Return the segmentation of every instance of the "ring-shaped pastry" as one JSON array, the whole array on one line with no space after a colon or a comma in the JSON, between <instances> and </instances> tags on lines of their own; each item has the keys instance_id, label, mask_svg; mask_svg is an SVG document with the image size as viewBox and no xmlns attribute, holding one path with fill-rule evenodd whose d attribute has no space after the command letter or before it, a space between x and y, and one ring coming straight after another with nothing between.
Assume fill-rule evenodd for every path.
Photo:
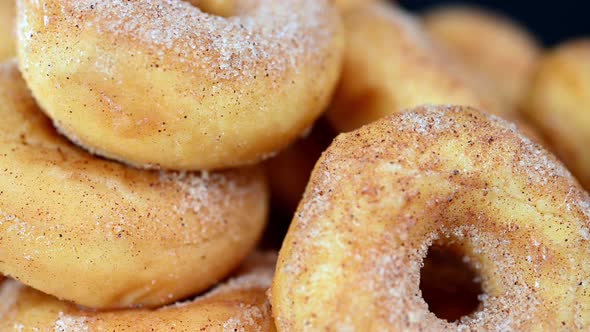
<instances>
[{"instance_id":1,"label":"ring-shaped pastry","mask_svg":"<svg viewBox=\"0 0 590 332\"><path fill-rule=\"evenodd\" d=\"M94 153L140 167L191 170L228 168L257 162L270 156L294 141L311 125L328 104L340 74L343 38L339 12L325 0L237 0L232 15L223 17L204 12L187 1L177 0L137 1L51 0L19 0L18 31L20 68L36 99L58 128L73 141Z\"/></svg>"},{"instance_id":2,"label":"ring-shaped pastry","mask_svg":"<svg viewBox=\"0 0 590 332\"><path fill-rule=\"evenodd\" d=\"M304 197L296 213L280 253L271 299L278 331L441 331L524 330L559 331L588 330L590 324L590 198L557 159L518 132L515 127L500 119L468 108L449 106L426 106L388 117L336 138L315 167ZM479 273L483 289L478 310L454 323L437 318L422 297L419 285L422 262L429 247L435 245L456 245Z\"/></svg>"}]
</instances>

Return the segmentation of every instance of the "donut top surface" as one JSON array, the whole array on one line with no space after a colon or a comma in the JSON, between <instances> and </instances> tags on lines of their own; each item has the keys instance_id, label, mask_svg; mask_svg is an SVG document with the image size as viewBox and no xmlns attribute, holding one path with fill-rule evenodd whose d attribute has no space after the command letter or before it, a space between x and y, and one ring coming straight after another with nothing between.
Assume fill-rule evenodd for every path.
<instances>
[{"instance_id":1,"label":"donut top surface","mask_svg":"<svg viewBox=\"0 0 590 332\"><path fill-rule=\"evenodd\" d=\"M114 39L123 50L125 44L138 44L155 60L153 66L171 70L176 69L182 72L204 73L219 84L230 81L246 84L256 76L265 77L271 76L278 82L292 71L315 59L318 52L329 44L334 28L321 18L325 15L322 11L325 7L324 1L302 1L287 0L287 5L268 0L250 0L236 1L232 15L225 17L205 13L188 1L178 0L138 1L126 1L63 0L59 1L46 1L39 9L46 13L46 21L38 22L32 18L24 20L20 24L31 24L31 28L40 23L51 32L70 36L82 33L82 25L96 29L103 37ZM106 54L101 64L104 71L108 71L110 65ZM57 31L64 28L78 26L79 31ZM59 18L64 22L52 22ZM75 61L75 59L62 59L66 61Z\"/></svg>"},{"instance_id":2,"label":"donut top surface","mask_svg":"<svg viewBox=\"0 0 590 332\"><path fill-rule=\"evenodd\" d=\"M316 165L306 192L295 216L281 250L272 295L273 309L279 331L333 329L365 331L404 330L444 331L451 330L584 330L590 327L590 267L587 263L590 256L590 198L557 159L518 132L514 126L498 118L465 107L423 106L406 113L387 117L350 133L338 136ZM473 314L451 323L438 318L429 309L419 290L420 268L429 247L437 243L457 245L481 275L483 291L480 307Z\"/></svg>"}]
</instances>

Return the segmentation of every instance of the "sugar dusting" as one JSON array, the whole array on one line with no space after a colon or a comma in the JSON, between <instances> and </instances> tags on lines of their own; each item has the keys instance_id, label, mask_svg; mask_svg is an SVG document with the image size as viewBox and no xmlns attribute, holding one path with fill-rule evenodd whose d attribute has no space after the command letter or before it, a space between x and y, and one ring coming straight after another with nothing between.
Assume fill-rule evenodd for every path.
<instances>
[{"instance_id":1,"label":"sugar dusting","mask_svg":"<svg viewBox=\"0 0 590 332\"><path fill-rule=\"evenodd\" d=\"M243 197L251 193L251 188L240 186L237 182L235 178L228 174L216 172L215 173L203 172L169 172L161 171L160 178L163 184L170 184L177 187L183 193L182 198L173 208L176 212L182 215L186 214L189 210L195 213L201 213L208 209L216 209L220 212L229 207L230 202L226 200L227 196L223 193L231 193L231 196Z\"/></svg>"},{"instance_id":2,"label":"sugar dusting","mask_svg":"<svg viewBox=\"0 0 590 332\"><path fill-rule=\"evenodd\" d=\"M384 248L375 248L369 251L365 264L369 267L361 278L368 281L361 286L368 292L375 295L378 307L387 308L404 308L404 310L388 310L387 320L389 324L403 330L408 329L439 331L469 331L478 330L485 326L487 330L506 331L522 325L523 318L534 317L542 301L537 293L528 285L525 272L519 270L516 258L511 255L511 241L499 238L496 234L481 231L473 225L466 225L443 230L426 236L416 250L388 250ZM497 265L490 275L481 276L484 289L493 278L495 286L507 290L500 296L491 296L486 293L480 296L481 306L474 314L462 318L457 323L450 323L439 319L429 311L418 287L422 262L430 245L436 241L458 241L468 243L476 249L475 255L487 254ZM474 267L481 271L483 266L474 260Z\"/></svg>"},{"instance_id":3,"label":"sugar dusting","mask_svg":"<svg viewBox=\"0 0 590 332\"><path fill-rule=\"evenodd\" d=\"M200 234L186 232L179 234L184 236L187 242L197 243L217 232L225 232L230 226L227 222L233 220L236 209L243 209L249 201L260 189L256 184L254 175L248 171L210 172L160 172L160 180L163 186L171 186L177 188L176 191L180 193L180 199L171 207L177 216L186 216L193 214L199 216L199 223L201 230ZM239 233L230 232L227 236L239 239Z\"/></svg>"},{"instance_id":4,"label":"sugar dusting","mask_svg":"<svg viewBox=\"0 0 590 332\"><path fill-rule=\"evenodd\" d=\"M557 178L571 178L571 174L554 156L550 154L539 145L520 133L515 125L495 115L487 115L492 126L505 134L513 135L520 145L519 149L521 152L520 159L515 167L515 170L526 175L530 181L544 185L548 184L548 179ZM392 124L402 130L408 131L413 131L423 136L437 137L452 129L456 130L460 130L461 124L455 122L452 117L440 117L440 110L449 111L461 111L456 106L448 105L424 105L419 107L424 112L405 112L398 118L391 118Z\"/></svg>"},{"instance_id":5,"label":"sugar dusting","mask_svg":"<svg viewBox=\"0 0 590 332\"><path fill-rule=\"evenodd\" d=\"M226 283L216 288L207 295L211 295L209 296L231 292L242 289L268 289L272 283L273 273L274 273L273 269L264 268L264 269L255 270L248 274L237 278L231 279Z\"/></svg>"},{"instance_id":6,"label":"sugar dusting","mask_svg":"<svg viewBox=\"0 0 590 332\"><path fill-rule=\"evenodd\" d=\"M372 325L404 330L522 330L534 321L546 327L587 328L583 315L586 306L588 270L578 256L590 253L587 240L588 234L590 198L579 187L564 166L539 146L520 134L512 124L467 108L448 106L422 106L411 112L389 117L354 132L339 136L317 164L309 186L290 231L288 256L281 256L282 276L289 285L274 285L289 288L286 299L272 299L278 304L313 305L313 300L300 296L321 290L307 289L303 292L293 285L314 285L305 278L318 269L309 262L317 262L315 239L319 238L334 250L345 248L355 251L354 260L341 263L364 262L363 268L349 272L348 281L354 280L364 290L356 296L372 298L373 307L367 309L373 318ZM485 294L480 297L481 308L473 314L453 323L441 320L428 310L418 287L421 264L429 246L435 241L450 239L467 244L475 268L480 271ZM383 234L363 234L364 230L352 217L354 209L367 210L362 196L349 204L336 203L357 193L370 192L372 187L383 188L382 182L397 183L394 187L406 196L408 202L419 197L420 192L407 187L409 172L397 172L408 167L419 169L418 179L436 174L454 184L447 196L424 197L425 210L421 212L429 215L441 210L441 220L428 225L420 225L421 217L402 214L395 218L389 211L387 219L396 218L396 222L386 225L392 228ZM514 179L507 182L522 185L524 198L518 202L526 209L531 208L543 218L538 225L526 221L494 220L494 205L472 200L471 192L496 191L511 198L508 188L488 188L488 183L500 183L492 176L500 170ZM369 248L344 247L323 228L326 222L333 223L331 233L350 232L357 238L383 236L382 245ZM445 169L445 161L452 156L474 164L475 169L463 176L460 169ZM356 313L330 308L332 322L359 322ZM381 169L390 170L392 178L384 178L387 174L371 177L373 167L382 166L384 161L391 161L395 167ZM299 326L279 309L276 320L280 327L287 329ZM448 141L458 155L439 155L441 151L431 151L433 147L444 146ZM453 208L445 205L455 202L465 209L451 222ZM552 227L569 237L560 240L551 239L548 230ZM416 239L416 233L424 227L432 227L433 231ZM552 298L551 289L561 288L559 298ZM557 321L557 316L573 313L566 321ZM553 210L536 206L550 201ZM342 215L342 220L326 220L335 215ZM403 241L404 245L391 249L397 241ZM311 317L306 317L306 325L316 321ZM385 325L375 325L383 316ZM376 197L368 197L380 200L379 191L374 191ZM348 295L341 294L345 304ZM561 301L566 305L561 307L555 305ZM483 204L480 211L477 204Z\"/></svg>"},{"instance_id":7,"label":"sugar dusting","mask_svg":"<svg viewBox=\"0 0 590 332\"><path fill-rule=\"evenodd\" d=\"M313 1L287 0L283 1L265 0L244 0L236 6L236 15L225 18L204 13L186 1L176 0L142 1L117 1L99 2L91 0L61 2L55 13L63 13L69 24L95 30L101 34L129 40L142 45L146 53L158 59L163 66L167 61L175 61L189 71L199 70L218 80L226 80L261 75L282 76L285 72L301 68L307 61L311 61L327 47L334 31L326 18L327 3L323 0ZM58 21L53 18L49 22Z\"/></svg>"},{"instance_id":8,"label":"sugar dusting","mask_svg":"<svg viewBox=\"0 0 590 332\"><path fill-rule=\"evenodd\" d=\"M55 323L54 332L88 332L89 328L86 323L87 319L83 317L76 317L65 314L63 312L59 312L57 321Z\"/></svg>"},{"instance_id":9,"label":"sugar dusting","mask_svg":"<svg viewBox=\"0 0 590 332\"><path fill-rule=\"evenodd\" d=\"M6 232L15 233L19 236L23 238L30 238L31 235L28 223L22 220L18 216L11 214L7 213L0 209L0 226L6 225Z\"/></svg>"},{"instance_id":10,"label":"sugar dusting","mask_svg":"<svg viewBox=\"0 0 590 332\"><path fill-rule=\"evenodd\" d=\"M18 308L17 305L21 291L28 287L16 280L8 279L1 284L0 289L0 320L4 319L5 315ZM62 312L58 312L58 317L51 331L58 332L88 332L89 328L86 324L87 319L83 317L76 317L68 315ZM13 328L17 331L29 330L36 331L40 331L38 327L27 325L22 322L14 322Z\"/></svg>"},{"instance_id":11,"label":"sugar dusting","mask_svg":"<svg viewBox=\"0 0 590 332\"><path fill-rule=\"evenodd\" d=\"M392 119L392 124L399 127L400 130L413 131L420 135L438 134L449 130L453 124L452 119L447 119L436 116L429 116L429 111L436 115L437 107L432 105L423 105L423 107L428 113L423 114L405 111L401 113L401 116L397 119ZM448 108L453 107L449 105Z\"/></svg>"},{"instance_id":12,"label":"sugar dusting","mask_svg":"<svg viewBox=\"0 0 590 332\"><path fill-rule=\"evenodd\" d=\"M269 314L270 311L268 305L266 308L262 309L257 306L248 306L242 304L240 309L241 315L238 317L233 317L226 321L223 325L223 331L226 332L248 332L246 331L260 332L262 331L262 327L258 325L258 321L262 319Z\"/></svg>"}]
</instances>

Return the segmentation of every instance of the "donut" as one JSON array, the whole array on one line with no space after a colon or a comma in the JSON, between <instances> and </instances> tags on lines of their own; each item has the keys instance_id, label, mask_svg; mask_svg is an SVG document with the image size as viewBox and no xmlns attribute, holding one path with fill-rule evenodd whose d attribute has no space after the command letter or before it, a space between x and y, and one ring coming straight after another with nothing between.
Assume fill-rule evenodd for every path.
<instances>
[{"instance_id":1,"label":"donut","mask_svg":"<svg viewBox=\"0 0 590 332\"><path fill-rule=\"evenodd\" d=\"M337 131L350 131L389 114L426 103L448 103L475 106L492 113L504 114L505 109L494 96L486 94L486 89L480 89L480 79L469 75L467 71L438 47L420 26L419 21L399 8L385 3L375 2L343 13L346 41L344 56L343 73L333 101L327 113L328 119Z\"/></svg>"},{"instance_id":2,"label":"donut","mask_svg":"<svg viewBox=\"0 0 590 332\"><path fill-rule=\"evenodd\" d=\"M210 170L251 164L267 158L296 140L316 119L329 103L340 73L343 42L343 34L339 14L327 0L236 0L232 15L226 18L203 12L192 4L182 0L132 1L57 0L44 2L41 7L36 0L19 1L18 16L19 62L25 79L42 108L66 136L93 153L138 167L180 170Z\"/></svg>"},{"instance_id":3,"label":"donut","mask_svg":"<svg viewBox=\"0 0 590 332\"><path fill-rule=\"evenodd\" d=\"M550 331L589 330L590 324L590 198L557 159L517 131L516 127L497 117L462 106L421 106L406 112L389 116L349 133L339 135L317 163L280 252L271 294L273 312L278 331L523 331L529 330ZM457 247L478 273L483 291L478 310L453 322L443 320L430 312L419 288L420 272L427 250L437 244Z\"/></svg>"},{"instance_id":4,"label":"donut","mask_svg":"<svg viewBox=\"0 0 590 332\"><path fill-rule=\"evenodd\" d=\"M444 46L470 68L486 78L491 89L495 90L503 99L513 107L521 106L532 79L540 54L540 47L534 37L522 27L508 18L496 13L475 7L465 6L450 6L446 5L426 12L424 19L425 28L433 38Z\"/></svg>"},{"instance_id":5,"label":"donut","mask_svg":"<svg viewBox=\"0 0 590 332\"><path fill-rule=\"evenodd\" d=\"M590 39L580 39L567 42L544 55L540 62L539 68L532 82L524 110L527 117L543 134L550 147L568 167L586 189L590 191L590 154L586 145L590 140Z\"/></svg>"},{"instance_id":6,"label":"donut","mask_svg":"<svg viewBox=\"0 0 590 332\"><path fill-rule=\"evenodd\" d=\"M91 331L127 331L131 332L150 331L262 331L275 331L269 303L265 294L271 283L274 265L267 258L267 262L259 262L257 267L251 267L238 273L235 277L220 285L204 295L190 300L153 310L147 309L134 309L106 312L89 311L66 302L60 301L13 280L6 281L0 285L0 331L53 331L58 332Z\"/></svg>"},{"instance_id":7,"label":"donut","mask_svg":"<svg viewBox=\"0 0 590 332\"><path fill-rule=\"evenodd\" d=\"M268 192L262 167L252 167L222 172L173 172L138 170L93 156L78 148L56 133L50 122L37 107L13 62L0 65L0 194L0 272L45 293L92 308L106 309L141 306L152 307L164 305L207 289L234 269L257 243L266 221Z\"/></svg>"},{"instance_id":8,"label":"donut","mask_svg":"<svg viewBox=\"0 0 590 332\"><path fill-rule=\"evenodd\" d=\"M0 61L7 59L16 55L16 46L14 34L14 27L16 11L15 8L15 0L4 0L0 2Z\"/></svg>"}]
</instances>

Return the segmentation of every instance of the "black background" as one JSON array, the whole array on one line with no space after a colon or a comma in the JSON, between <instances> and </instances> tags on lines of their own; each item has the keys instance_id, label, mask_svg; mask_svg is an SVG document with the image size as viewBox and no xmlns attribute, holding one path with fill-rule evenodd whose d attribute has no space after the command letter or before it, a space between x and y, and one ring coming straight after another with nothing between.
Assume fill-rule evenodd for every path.
<instances>
[{"instance_id":1,"label":"black background","mask_svg":"<svg viewBox=\"0 0 590 332\"><path fill-rule=\"evenodd\" d=\"M580 0L576 1L570 0L546 1L523 0L491 1L465 1L461 2L453 1L417 0L398 1L402 7L406 8L415 13L420 13L420 11L437 5L448 4L464 4L477 5L484 8L488 8L511 17L527 28L541 41L548 46L552 46L561 41L578 37L590 37L590 2L586 0Z\"/></svg>"}]
</instances>

